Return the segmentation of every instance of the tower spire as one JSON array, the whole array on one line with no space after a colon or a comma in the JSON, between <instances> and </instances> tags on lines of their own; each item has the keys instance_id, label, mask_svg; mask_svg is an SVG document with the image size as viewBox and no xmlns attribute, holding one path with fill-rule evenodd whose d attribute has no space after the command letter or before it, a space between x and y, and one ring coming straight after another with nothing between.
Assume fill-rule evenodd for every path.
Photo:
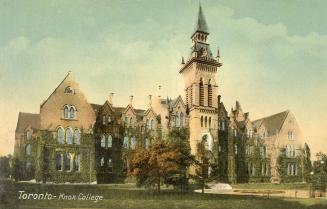
<instances>
[{"instance_id":1,"label":"tower spire","mask_svg":"<svg viewBox=\"0 0 327 209\"><path fill-rule=\"evenodd\" d=\"M197 32L201 32L207 34L209 34L209 31L206 21L202 8L200 1L199 4L198 16L195 27L195 31L194 31L193 35Z\"/></svg>"}]
</instances>

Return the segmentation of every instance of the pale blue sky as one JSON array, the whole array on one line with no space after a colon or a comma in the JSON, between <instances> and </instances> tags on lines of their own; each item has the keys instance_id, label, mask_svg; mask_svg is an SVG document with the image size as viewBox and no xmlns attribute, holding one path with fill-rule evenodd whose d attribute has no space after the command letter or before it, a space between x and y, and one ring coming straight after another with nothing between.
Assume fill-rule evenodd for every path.
<instances>
[{"instance_id":1,"label":"pale blue sky","mask_svg":"<svg viewBox=\"0 0 327 209\"><path fill-rule=\"evenodd\" d=\"M0 113L1 117L0 142L6 145L0 152L4 153L13 151L14 131L19 111L28 112L38 112L40 103L47 97L65 76L68 70L72 71L90 102L103 103L110 92L115 92L115 104L126 106L129 95L134 95L136 108L144 108L147 94L155 94L155 88L160 83L163 87L162 94L173 97L183 92L184 83L178 72L181 56L187 56L191 43L190 37L194 28L198 7L198 0L153 0L105 1L101 0L79 1L11 1L0 0ZM326 83L327 75L327 29L325 21L327 17L327 1L319 0L304 1L294 0L259 1L216 0L203 0L202 4L209 27L211 48L215 52L220 47L223 65L217 77L220 93L229 111L236 99L240 100L243 110L250 111L251 118L255 119L290 108L296 116L314 152L321 150L327 152L327 129L324 123L327 113Z\"/></svg>"}]
</instances>

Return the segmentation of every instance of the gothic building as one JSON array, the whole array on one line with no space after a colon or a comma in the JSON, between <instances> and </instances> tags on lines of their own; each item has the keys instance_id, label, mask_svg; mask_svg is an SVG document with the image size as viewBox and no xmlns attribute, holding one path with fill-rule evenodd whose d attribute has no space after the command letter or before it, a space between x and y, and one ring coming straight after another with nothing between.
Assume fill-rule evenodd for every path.
<instances>
[{"instance_id":1,"label":"gothic building","mask_svg":"<svg viewBox=\"0 0 327 209\"><path fill-rule=\"evenodd\" d=\"M194 32L191 36L191 51L185 63L184 58L179 72L183 78L185 86L185 95L174 99L162 98L160 94L153 96L149 95L147 107L143 109L136 109L133 105L133 95L125 107L116 106L113 101L113 94L102 104L93 104L89 103L70 72L49 97L40 105L40 112L36 114L26 113L19 113L15 137L15 157L24 174L19 179L36 179L36 181L67 182L95 182L101 183L124 182L131 180L126 175L128 166L127 155L128 151L141 147L148 148L157 141L166 140L172 128L187 128L190 134L189 141L192 154L196 155L198 143L205 141L207 150L212 156L211 163L216 164L215 178L222 182L240 183L245 182L276 182L283 181L288 182L303 181L304 172L303 161L303 149L304 141L303 136L293 114L287 111L252 121L248 112L244 112L239 102L228 112L218 92L217 72L221 66L219 50L215 57L212 52L208 41L209 31L201 6L200 6ZM211 169L207 168L210 175Z\"/></svg>"}]
</instances>

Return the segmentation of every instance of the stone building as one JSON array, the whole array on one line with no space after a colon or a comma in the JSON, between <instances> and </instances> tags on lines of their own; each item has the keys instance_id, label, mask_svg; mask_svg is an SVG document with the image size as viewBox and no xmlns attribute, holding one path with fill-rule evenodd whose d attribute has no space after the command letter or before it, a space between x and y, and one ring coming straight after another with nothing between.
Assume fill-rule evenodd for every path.
<instances>
[{"instance_id":1,"label":"stone building","mask_svg":"<svg viewBox=\"0 0 327 209\"><path fill-rule=\"evenodd\" d=\"M108 183L129 181L126 174L128 167L127 155L129 151L141 147L148 148L158 141L168 139L171 129L185 128L189 130L189 141L192 154L196 155L198 143L205 141L207 150L212 156L211 162L217 170L211 174L212 168L208 166L208 174L215 176L218 181L235 183L248 182L288 182L303 181L304 168L303 163L303 149L304 141L303 136L293 114L287 111L252 121L248 112L244 112L239 102L228 113L218 91L217 71L221 66L219 50L214 57L208 42L209 30L201 6L200 6L195 30L191 37L192 44L190 53L186 60L182 59L182 65L179 71L184 81L184 96L179 96L174 99L161 97L160 92L153 96L149 95L147 107L143 109L136 109L133 105L133 96L130 96L128 104L122 107L114 105L113 93L103 104L90 104L73 78L70 72L49 97L40 107L40 113L36 114L26 113L19 113L15 137L15 156L25 172L19 179L35 179L39 181L64 182L89 182Z\"/></svg>"}]
</instances>

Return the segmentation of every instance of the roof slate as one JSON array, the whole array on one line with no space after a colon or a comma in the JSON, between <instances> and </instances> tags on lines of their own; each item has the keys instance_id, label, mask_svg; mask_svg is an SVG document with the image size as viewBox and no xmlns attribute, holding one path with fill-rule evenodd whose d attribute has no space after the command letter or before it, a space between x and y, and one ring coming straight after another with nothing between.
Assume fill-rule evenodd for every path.
<instances>
[{"instance_id":1,"label":"roof slate","mask_svg":"<svg viewBox=\"0 0 327 209\"><path fill-rule=\"evenodd\" d=\"M28 126L31 126L31 128L36 130L40 129L40 114L28 113L19 112L18 120L16 128L16 133L23 133Z\"/></svg>"}]
</instances>

